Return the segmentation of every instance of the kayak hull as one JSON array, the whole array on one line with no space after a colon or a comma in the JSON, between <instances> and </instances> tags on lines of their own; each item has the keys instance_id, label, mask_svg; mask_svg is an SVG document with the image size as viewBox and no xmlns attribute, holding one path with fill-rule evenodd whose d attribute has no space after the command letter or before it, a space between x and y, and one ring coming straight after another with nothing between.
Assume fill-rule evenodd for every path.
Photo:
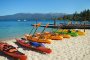
<instances>
[{"instance_id":1,"label":"kayak hull","mask_svg":"<svg viewBox=\"0 0 90 60\"><path fill-rule=\"evenodd\" d=\"M61 31L57 31L54 33L62 34L66 34L71 36L68 37L72 36L74 37L78 36L78 33L77 32L73 32ZM66 36L65 35L65 37L66 37Z\"/></svg>"},{"instance_id":2,"label":"kayak hull","mask_svg":"<svg viewBox=\"0 0 90 60\"><path fill-rule=\"evenodd\" d=\"M51 36L50 39L55 40L62 40L64 38L61 36Z\"/></svg>"},{"instance_id":3,"label":"kayak hull","mask_svg":"<svg viewBox=\"0 0 90 60\"><path fill-rule=\"evenodd\" d=\"M60 35L53 35L52 37L52 34L48 32L44 32L43 37L47 38L45 39L57 40L62 40L64 38ZM40 36L40 33L39 33L37 34L36 35L36 36Z\"/></svg>"},{"instance_id":4,"label":"kayak hull","mask_svg":"<svg viewBox=\"0 0 90 60\"><path fill-rule=\"evenodd\" d=\"M28 36L26 37L28 41L29 40L35 42L44 43L51 44L51 39L40 39L37 37L32 37L32 38Z\"/></svg>"},{"instance_id":5,"label":"kayak hull","mask_svg":"<svg viewBox=\"0 0 90 60\"><path fill-rule=\"evenodd\" d=\"M28 48L32 48L33 49L44 53L48 53L48 54L52 52L51 49L41 46L39 47L34 47L28 43L24 43L24 41L22 40L16 39L17 42L21 45Z\"/></svg>"},{"instance_id":6,"label":"kayak hull","mask_svg":"<svg viewBox=\"0 0 90 60\"><path fill-rule=\"evenodd\" d=\"M85 32L83 32L79 30L72 30L73 32L77 32L79 36L80 35L85 35Z\"/></svg>"},{"instance_id":7,"label":"kayak hull","mask_svg":"<svg viewBox=\"0 0 90 60\"><path fill-rule=\"evenodd\" d=\"M13 54L8 52L3 51L4 53L14 58L17 58L21 60L26 60L28 58L24 55L17 55L17 53Z\"/></svg>"},{"instance_id":8,"label":"kayak hull","mask_svg":"<svg viewBox=\"0 0 90 60\"><path fill-rule=\"evenodd\" d=\"M62 34L63 38L70 38L71 36L67 34L63 34L63 36Z\"/></svg>"},{"instance_id":9,"label":"kayak hull","mask_svg":"<svg viewBox=\"0 0 90 60\"><path fill-rule=\"evenodd\" d=\"M80 35L85 35L85 33L83 32L77 32L79 36Z\"/></svg>"},{"instance_id":10,"label":"kayak hull","mask_svg":"<svg viewBox=\"0 0 90 60\"><path fill-rule=\"evenodd\" d=\"M78 35L78 33L70 32L72 33L66 33L72 36L73 37L79 36Z\"/></svg>"},{"instance_id":11,"label":"kayak hull","mask_svg":"<svg viewBox=\"0 0 90 60\"><path fill-rule=\"evenodd\" d=\"M21 60L26 60L27 59L27 55L26 57L25 54L22 53L18 51L18 50L13 52L5 51L3 47L5 46L2 47L2 44L10 46L12 46L6 43L4 44L5 43L0 44L0 45L0 50L7 55L8 55L14 58ZM7 48L8 48L8 47L7 46ZM16 49L16 48L15 47L15 49Z\"/></svg>"}]
</instances>

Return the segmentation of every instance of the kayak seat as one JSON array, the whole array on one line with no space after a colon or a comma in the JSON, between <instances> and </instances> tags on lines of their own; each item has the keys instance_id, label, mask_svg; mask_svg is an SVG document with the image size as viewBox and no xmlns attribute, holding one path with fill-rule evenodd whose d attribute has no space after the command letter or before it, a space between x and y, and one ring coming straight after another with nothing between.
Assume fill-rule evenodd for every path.
<instances>
[{"instance_id":1,"label":"kayak seat","mask_svg":"<svg viewBox=\"0 0 90 60\"><path fill-rule=\"evenodd\" d=\"M21 38L23 40L27 40L25 38Z\"/></svg>"},{"instance_id":2,"label":"kayak seat","mask_svg":"<svg viewBox=\"0 0 90 60\"><path fill-rule=\"evenodd\" d=\"M31 45L35 47L39 47L43 45L42 44L35 42L30 42L30 46Z\"/></svg>"},{"instance_id":3,"label":"kayak seat","mask_svg":"<svg viewBox=\"0 0 90 60\"><path fill-rule=\"evenodd\" d=\"M4 51L9 52L11 52L9 51L13 49L13 53L15 51L17 51L15 47L8 45L4 45L3 50ZM15 49L15 50L14 51L14 49Z\"/></svg>"}]
</instances>

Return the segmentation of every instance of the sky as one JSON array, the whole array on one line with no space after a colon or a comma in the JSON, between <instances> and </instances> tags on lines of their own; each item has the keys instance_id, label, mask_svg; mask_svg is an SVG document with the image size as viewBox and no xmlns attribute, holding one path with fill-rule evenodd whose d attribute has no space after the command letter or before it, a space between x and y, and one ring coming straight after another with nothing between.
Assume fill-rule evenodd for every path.
<instances>
[{"instance_id":1,"label":"sky","mask_svg":"<svg viewBox=\"0 0 90 60\"><path fill-rule=\"evenodd\" d=\"M0 0L0 16L9 15L19 13L64 13L71 14L75 12L75 11L79 12L82 11L86 9L90 9L90 0Z\"/></svg>"}]
</instances>

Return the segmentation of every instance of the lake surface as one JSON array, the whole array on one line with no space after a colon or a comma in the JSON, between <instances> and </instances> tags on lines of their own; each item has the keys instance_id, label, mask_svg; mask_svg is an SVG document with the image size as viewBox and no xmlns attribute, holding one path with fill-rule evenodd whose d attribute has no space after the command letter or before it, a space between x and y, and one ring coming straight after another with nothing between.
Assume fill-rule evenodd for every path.
<instances>
[{"instance_id":1,"label":"lake surface","mask_svg":"<svg viewBox=\"0 0 90 60\"><path fill-rule=\"evenodd\" d=\"M33 27L32 28L31 24L35 24L37 22L35 20L31 20L29 21L0 21L0 39L12 38L16 38L21 37L25 34L28 34L31 30ZM47 24L48 23L53 24L53 20L38 20L37 23L41 22L43 24ZM58 20L55 22L58 24L62 23L66 23L67 25L68 21ZM39 27L37 31L37 32L41 32L43 29L43 27ZM47 28L46 31L50 31L51 29L52 28ZM33 30L32 35L34 31L35 30ZM75 23L75 21L72 22ZM80 23L79 21L78 23ZM89 21L89 23L90 23L90 22Z\"/></svg>"}]
</instances>

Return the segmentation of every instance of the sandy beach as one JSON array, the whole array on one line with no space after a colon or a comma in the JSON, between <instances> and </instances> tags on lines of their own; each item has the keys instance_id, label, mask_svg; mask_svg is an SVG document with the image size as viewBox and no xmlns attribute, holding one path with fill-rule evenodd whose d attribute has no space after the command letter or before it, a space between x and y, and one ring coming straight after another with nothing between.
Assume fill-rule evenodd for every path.
<instances>
[{"instance_id":1,"label":"sandy beach","mask_svg":"<svg viewBox=\"0 0 90 60\"><path fill-rule=\"evenodd\" d=\"M84 36L72 37L69 39L63 38L65 39L57 41L53 40L51 44L45 44L45 46L52 49L52 53L50 54L42 54L38 52L33 51L21 48L20 46L19 48L17 44L15 44L15 39L13 39L2 41L5 42L6 42L18 48L19 51L23 53L27 56L27 60L90 60L90 30L86 30L86 35ZM13 58L6 56L1 53L0 54L0 60L15 60Z\"/></svg>"}]
</instances>

